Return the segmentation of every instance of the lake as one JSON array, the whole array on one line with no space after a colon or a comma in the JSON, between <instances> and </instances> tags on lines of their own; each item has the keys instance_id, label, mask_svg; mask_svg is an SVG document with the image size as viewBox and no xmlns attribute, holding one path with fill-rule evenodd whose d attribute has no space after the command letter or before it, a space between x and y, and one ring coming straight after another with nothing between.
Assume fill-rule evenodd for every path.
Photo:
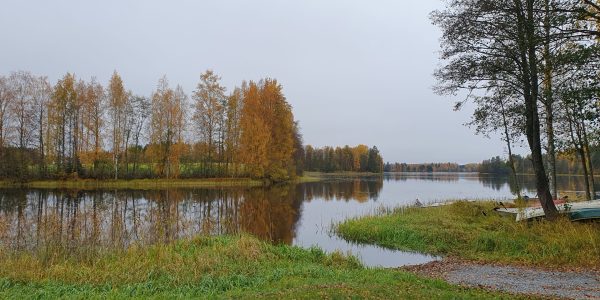
<instances>
[{"instance_id":1,"label":"lake","mask_svg":"<svg viewBox=\"0 0 600 300\"><path fill-rule=\"evenodd\" d=\"M42 248L58 244L74 251L81 249L124 249L132 245L146 245L169 242L202 234L218 235L246 232L265 240L305 247L317 246L328 252L339 251L356 255L368 266L395 267L428 262L437 258L422 254L388 250L374 246L356 245L340 239L331 232L332 225L346 219L374 213L382 209L411 205L418 199L423 203L430 203L461 199L502 200L514 198L515 186L508 178L467 173L437 173L433 174L391 173L373 177L330 177L320 182L253 188L195 188L156 190L70 190L6 189L0 190L0 245L16 251L38 251ZM581 177L559 177L559 190L578 198L583 195L583 181ZM524 193L535 198L533 178L525 176L519 178Z\"/></svg>"}]
</instances>

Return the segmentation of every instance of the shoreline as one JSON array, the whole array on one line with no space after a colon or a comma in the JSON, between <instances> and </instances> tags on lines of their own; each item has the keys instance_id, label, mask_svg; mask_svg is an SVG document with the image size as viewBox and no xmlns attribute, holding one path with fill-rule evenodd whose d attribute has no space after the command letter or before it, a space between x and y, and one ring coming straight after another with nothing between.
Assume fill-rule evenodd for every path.
<instances>
[{"instance_id":1,"label":"shoreline","mask_svg":"<svg viewBox=\"0 0 600 300\"><path fill-rule=\"evenodd\" d=\"M72 180L36 180L22 183L20 182L0 181L0 189L21 188L52 189L59 189L63 188L68 189L152 189L196 187L252 187L264 185L263 181L244 178L220 178L218 179L212 178L210 179L137 179L127 180L123 179L111 180L80 179Z\"/></svg>"},{"instance_id":2,"label":"shoreline","mask_svg":"<svg viewBox=\"0 0 600 300\"><path fill-rule=\"evenodd\" d=\"M411 207L378 214L345 220L335 226L336 234L345 240L392 249L440 255L442 259L427 263L396 268L423 277L440 280L458 286L483 288L491 292L506 292L521 296L596 299L600 293L600 268L597 245L600 238L597 234L600 224L574 223L567 220L551 222L518 223L511 219L492 213L493 202L466 202L462 201L450 205L424 208Z\"/></svg>"},{"instance_id":3,"label":"shoreline","mask_svg":"<svg viewBox=\"0 0 600 300\"><path fill-rule=\"evenodd\" d=\"M337 235L346 240L364 244L377 245L385 248L406 251L414 251L447 257L458 257L465 260L489 263L507 264L552 269L581 268L599 270L600 249L596 246L600 239L597 234L600 224L571 222L563 219L553 222L520 223L493 212L494 203L485 201L475 202L459 201L449 205L421 208L414 207L402 208L361 217L351 218L336 224L335 231ZM565 242L564 236L569 236L569 242Z\"/></svg>"},{"instance_id":4,"label":"shoreline","mask_svg":"<svg viewBox=\"0 0 600 300\"><path fill-rule=\"evenodd\" d=\"M15 182L8 180L0 180L0 189L23 188L53 189L143 189L186 188L211 188L234 187L265 187L272 184L266 180L247 178L200 178L196 179L94 179L77 179L55 180L34 180L26 182ZM327 179L382 176L382 174L372 173L350 172L337 172L333 173L313 172L305 172L304 175L283 183L284 184L294 184L315 182L319 182Z\"/></svg>"},{"instance_id":5,"label":"shoreline","mask_svg":"<svg viewBox=\"0 0 600 300\"><path fill-rule=\"evenodd\" d=\"M49 180L35 180L27 182L12 182L8 180L0 180L0 189L28 188L45 189L121 189L146 190L172 188L213 188L236 187L263 187L271 185L268 181L248 178L205 178L201 179L104 179L100 180L92 179ZM292 184L311 182L317 182L323 180L323 177L307 176L303 176L286 182Z\"/></svg>"}]
</instances>

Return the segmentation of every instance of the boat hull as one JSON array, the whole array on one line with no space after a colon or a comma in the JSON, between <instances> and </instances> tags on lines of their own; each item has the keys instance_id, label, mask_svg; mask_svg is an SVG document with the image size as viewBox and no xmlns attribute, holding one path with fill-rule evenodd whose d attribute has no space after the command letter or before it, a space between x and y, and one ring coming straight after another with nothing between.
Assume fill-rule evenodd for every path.
<instances>
[{"instance_id":1,"label":"boat hull","mask_svg":"<svg viewBox=\"0 0 600 300\"><path fill-rule=\"evenodd\" d=\"M600 208L586 208L582 209L579 209L575 211L570 212L569 214L569 218L573 221L593 220L600 219Z\"/></svg>"},{"instance_id":2,"label":"boat hull","mask_svg":"<svg viewBox=\"0 0 600 300\"><path fill-rule=\"evenodd\" d=\"M592 201L565 203L556 206L560 214L567 214L569 218L573 221L600 219L600 200L594 200ZM541 218L546 215L541 207L527 207L525 208L499 208L495 211L503 215L511 215L515 216L516 222L520 221Z\"/></svg>"}]
</instances>

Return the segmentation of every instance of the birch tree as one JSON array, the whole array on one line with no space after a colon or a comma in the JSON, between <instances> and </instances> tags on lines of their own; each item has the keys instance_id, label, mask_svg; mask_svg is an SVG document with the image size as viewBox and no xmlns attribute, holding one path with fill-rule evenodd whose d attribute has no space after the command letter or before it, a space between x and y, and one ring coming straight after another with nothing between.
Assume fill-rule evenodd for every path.
<instances>
[{"instance_id":1,"label":"birch tree","mask_svg":"<svg viewBox=\"0 0 600 300\"><path fill-rule=\"evenodd\" d=\"M41 177L47 177L46 162L48 121L48 107L52 94L52 89L46 77L38 77L34 79L32 86L32 95L35 109L34 116L37 141L37 146L39 153L39 169Z\"/></svg>"},{"instance_id":2,"label":"birch tree","mask_svg":"<svg viewBox=\"0 0 600 300\"><path fill-rule=\"evenodd\" d=\"M128 95L124 88L123 81L119 75L115 70L110 80L108 87L108 107L111 121L112 131L111 129L112 143L112 149L114 169L114 179L118 179L119 169L119 158L123 148L123 143L125 134L126 118L126 112Z\"/></svg>"},{"instance_id":3,"label":"birch tree","mask_svg":"<svg viewBox=\"0 0 600 300\"><path fill-rule=\"evenodd\" d=\"M176 90L170 89L166 75L159 80L157 90L152 94L151 113L151 142L153 149L154 157L158 158L157 170L159 175L168 178L173 178L178 176L179 172L179 151L180 147L183 142L183 133L185 122L184 115L186 96L181 87L177 86Z\"/></svg>"},{"instance_id":4,"label":"birch tree","mask_svg":"<svg viewBox=\"0 0 600 300\"><path fill-rule=\"evenodd\" d=\"M224 117L226 97L225 94L226 89L219 84L220 77L211 70L208 70L200 76L200 81L192 96L194 103L194 113L193 118L196 127L203 142L207 144L208 151L207 160L211 164L214 158L213 154L215 147L215 142L220 141L221 131L225 129L222 122ZM217 145L217 149L221 149L221 145Z\"/></svg>"}]
</instances>

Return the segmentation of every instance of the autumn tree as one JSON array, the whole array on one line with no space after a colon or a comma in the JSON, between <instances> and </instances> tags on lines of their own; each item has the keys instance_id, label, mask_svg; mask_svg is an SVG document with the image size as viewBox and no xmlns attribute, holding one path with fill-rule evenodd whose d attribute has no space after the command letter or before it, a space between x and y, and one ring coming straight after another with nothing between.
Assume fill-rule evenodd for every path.
<instances>
[{"instance_id":1,"label":"autumn tree","mask_svg":"<svg viewBox=\"0 0 600 300\"><path fill-rule=\"evenodd\" d=\"M252 177L265 178L275 181L284 181L295 176L293 156L294 152L294 121L291 107L287 102L282 92L282 86L273 79L266 79L256 83L251 81L244 93L243 107L240 125L241 125L240 155Z\"/></svg>"},{"instance_id":2,"label":"autumn tree","mask_svg":"<svg viewBox=\"0 0 600 300\"><path fill-rule=\"evenodd\" d=\"M7 147L9 143L10 139L9 134L9 129L11 125L11 120L12 120L9 109L14 98L12 94L13 92L10 86L8 78L0 75L0 164L0 175L5 176L10 173L9 166L10 157L9 156Z\"/></svg>"},{"instance_id":3,"label":"autumn tree","mask_svg":"<svg viewBox=\"0 0 600 300\"><path fill-rule=\"evenodd\" d=\"M0 152L5 147L6 143L7 134L7 130L9 119L8 108L12 99L13 99L12 92L9 86L8 80L5 76L0 76Z\"/></svg>"},{"instance_id":4,"label":"autumn tree","mask_svg":"<svg viewBox=\"0 0 600 300\"><path fill-rule=\"evenodd\" d=\"M244 91L244 96L242 114L240 122L241 133L239 155L248 173L253 177L259 178L266 177L266 170L268 166L268 148L271 138L268 125L262 114L261 109L262 101L260 87L256 83L251 81L248 86Z\"/></svg>"},{"instance_id":5,"label":"autumn tree","mask_svg":"<svg viewBox=\"0 0 600 300\"><path fill-rule=\"evenodd\" d=\"M46 177L46 156L48 124L48 107L52 94L52 88L46 77L35 77L32 82L31 91L34 108L34 114L33 116L35 124L37 143L37 147L39 154L38 162L39 168L39 176Z\"/></svg>"},{"instance_id":6,"label":"autumn tree","mask_svg":"<svg viewBox=\"0 0 600 300\"><path fill-rule=\"evenodd\" d=\"M293 129L293 135L294 149L293 160L295 164L295 169L294 171L297 176L302 176L305 168L305 154L304 150L303 139L300 129L299 122L295 121Z\"/></svg>"},{"instance_id":7,"label":"autumn tree","mask_svg":"<svg viewBox=\"0 0 600 300\"><path fill-rule=\"evenodd\" d=\"M82 91L85 95L85 100L82 104L82 114L83 118L82 123L84 130L84 149L88 152L88 156L91 152L91 161L95 172L98 167L103 141L102 130L105 122L104 119L104 115L106 94L102 85L93 77L90 82L84 85Z\"/></svg>"},{"instance_id":8,"label":"autumn tree","mask_svg":"<svg viewBox=\"0 0 600 300\"><path fill-rule=\"evenodd\" d=\"M302 172L304 152L301 135L279 84L274 80L268 79L249 85L245 83L227 96L216 75L208 70L202 77L194 96L194 126L201 134L201 143L192 144L186 143L186 124L187 97L180 85L170 89L166 77L160 80L157 90L148 98L127 92L119 75L114 72L106 89L93 78L89 81L79 80L69 72L53 86L43 77L36 77L27 72L14 72L8 77L0 76L0 176L16 176L24 180L36 172L37 177L52 176L56 178L77 177L92 178L149 177L158 176L173 178L184 172L183 176L248 175L278 181L286 180ZM207 164L217 172L198 174L193 170L200 160L206 172ZM153 165L154 171L143 173L138 166L143 162Z\"/></svg>"},{"instance_id":9,"label":"autumn tree","mask_svg":"<svg viewBox=\"0 0 600 300\"><path fill-rule=\"evenodd\" d=\"M294 131L295 125L291 107L288 103L282 91L282 87L275 79L265 79L262 83L262 105L263 117L270 130L271 136L268 148L269 164L267 170L267 174L273 181L287 180L291 177L295 176L295 166L293 161L294 147Z\"/></svg>"},{"instance_id":10,"label":"autumn tree","mask_svg":"<svg viewBox=\"0 0 600 300\"><path fill-rule=\"evenodd\" d=\"M76 151L72 151L77 147L74 145L75 135L73 126L75 122L77 111L77 95L75 86L76 82L74 75L68 73L55 84L48 110L50 136L53 142L52 152L54 156L58 171L70 173L75 169L73 163L78 161Z\"/></svg>"},{"instance_id":11,"label":"autumn tree","mask_svg":"<svg viewBox=\"0 0 600 300\"><path fill-rule=\"evenodd\" d=\"M134 128L137 121L138 116L135 115L136 111L136 108L133 103L134 99L139 102L139 98L135 99L132 92L130 90L127 94L127 99L124 112L124 123L122 144L121 149L123 149L123 156L122 160L124 164L124 172L128 178L130 176L129 171L129 147L135 133Z\"/></svg>"},{"instance_id":12,"label":"autumn tree","mask_svg":"<svg viewBox=\"0 0 600 300\"><path fill-rule=\"evenodd\" d=\"M236 171L232 174L237 174L237 170L239 161L237 154L240 144L241 132L240 119L242 114L243 102L243 93L244 84L242 88L235 88L231 94L227 97L226 116L225 141L225 157L227 165L233 164L235 165Z\"/></svg>"},{"instance_id":13,"label":"autumn tree","mask_svg":"<svg viewBox=\"0 0 600 300\"><path fill-rule=\"evenodd\" d=\"M134 158L133 167L133 173L135 174L139 165L140 155L142 151L141 143L143 138L143 133L145 128L147 124L148 117L150 114L150 102L148 98L141 96L134 96L131 100L131 120L130 127L134 149L133 147L133 160Z\"/></svg>"},{"instance_id":14,"label":"autumn tree","mask_svg":"<svg viewBox=\"0 0 600 300\"><path fill-rule=\"evenodd\" d=\"M153 149L154 156L158 159L157 172L162 176L169 178L177 177L179 174L179 152L183 139L183 133L185 122L184 115L186 96L181 87L178 86L175 91L169 87L167 78L165 76L159 80L157 90L152 94L151 111L151 121L150 126L151 132L150 139Z\"/></svg>"},{"instance_id":15,"label":"autumn tree","mask_svg":"<svg viewBox=\"0 0 600 300\"><path fill-rule=\"evenodd\" d=\"M16 139L16 146L18 149L18 161L19 167L14 170L15 172L14 176L24 180L27 176L29 155L25 153L28 147L32 144L35 132L35 113L36 109L32 94L34 81L34 77L28 72L20 71L11 73L9 77L9 85L12 90L11 94L13 98L9 106L9 112L12 117L12 131L15 135Z\"/></svg>"},{"instance_id":16,"label":"autumn tree","mask_svg":"<svg viewBox=\"0 0 600 300\"><path fill-rule=\"evenodd\" d=\"M194 103L194 111L193 120L203 142L207 144L207 162L212 163L214 158L215 142L220 142L215 146L219 151L219 157L221 154L223 133L226 129L224 123L226 103L225 88L219 84L220 77L211 70L208 70L200 76L200 81L192 96Z\"/></svg>"},{"instance_id":17,"label":"autumn tree","mask_svg":"<svg viewBox=\"0 0 600 300\"><path fill-rule=\"evenodd\" d=\"M115 71L110 80L107 91L108 95L108 107L112 129L111 131L112 141L112 146L114 170L114 178L118 180L119 166L119 157L122 151L125 137L128 95L124 87L123 82L119 74Z\"/></svg>"}]
</instances>

